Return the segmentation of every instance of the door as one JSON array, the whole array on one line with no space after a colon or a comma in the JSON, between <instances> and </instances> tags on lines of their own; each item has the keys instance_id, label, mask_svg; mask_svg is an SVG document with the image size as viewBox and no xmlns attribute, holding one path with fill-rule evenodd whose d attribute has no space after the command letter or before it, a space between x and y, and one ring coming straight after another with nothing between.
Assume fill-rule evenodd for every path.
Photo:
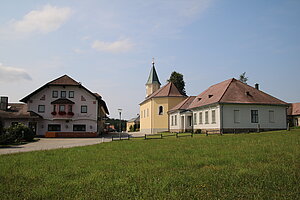
<instances>
[{"instance_id":1,"label":"door","mask_svg":"<svg viewBox=\"0 0 300 200\"><path fill-rule=\"evenodd\" d=\"M29 127L34 133L36 136L37 129L36 131L37 127L37 122L29 122Z\"/></svg>"},{"instance_id":2,"label":"door","mask_svg":"<svg viewBox=\"0 0 300 200\"><path fill-rule=\"evenodd\" d=\"M181 125L180 129L181 127L181 132L185 132L185 129L184 131L185 127L184 129L185 124L184 123L185 119L184 121L184 116L181 116Z\"/></svg>"}]
</instances>

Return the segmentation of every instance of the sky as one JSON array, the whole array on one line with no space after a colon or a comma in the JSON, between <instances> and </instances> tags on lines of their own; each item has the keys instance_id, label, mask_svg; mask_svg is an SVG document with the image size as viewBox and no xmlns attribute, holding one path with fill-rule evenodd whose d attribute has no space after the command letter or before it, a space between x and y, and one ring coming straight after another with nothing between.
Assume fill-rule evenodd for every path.
<instances>
[{"instance_id":1,"label":"sky","mask_svg":"<svg viewBox=\"0 0 300 200\"><path fill-rule=\"evenodd\" d=\"M146 93L145 85L152 65L152 58L155 58L155 65L160 81L164 85L172 72L176 71L183 74L188 95L197 95L212 85L231 78L238 78L244 71L249 79L247 84L252 85L259 82L261 90L286 102L300 102L300 89L299 85L300 65L300 0L157 0L146 1L134 0L52 0L0 0L0 96L9 96L9 102L16 102L46 83L65 74L80 82L91 91L99 93L106 102L112 118L118 118L118 108L122 109L122 119L134 118L139 112L139 103L145 99Z\"/></svg>"}]
</instances>

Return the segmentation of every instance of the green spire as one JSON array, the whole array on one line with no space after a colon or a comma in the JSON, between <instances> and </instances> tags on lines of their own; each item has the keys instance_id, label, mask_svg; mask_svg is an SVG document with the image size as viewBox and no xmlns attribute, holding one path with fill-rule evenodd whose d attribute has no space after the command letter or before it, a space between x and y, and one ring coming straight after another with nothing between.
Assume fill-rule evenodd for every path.
<instances>
[{"instance_id":1,"label":"green spire","mask_svg":"<svg viewBox=\"0 0 300 200\"><path fill-rule=\"evenodd\" d=\"M158 76L156 72L154 64L155 64L153 60L152 65L153 65L149 75L148 81L147 81L146 85L151 84L157 83L157 84L161 85L160 81L159 80Z\"/></svg>"}]
</instances>

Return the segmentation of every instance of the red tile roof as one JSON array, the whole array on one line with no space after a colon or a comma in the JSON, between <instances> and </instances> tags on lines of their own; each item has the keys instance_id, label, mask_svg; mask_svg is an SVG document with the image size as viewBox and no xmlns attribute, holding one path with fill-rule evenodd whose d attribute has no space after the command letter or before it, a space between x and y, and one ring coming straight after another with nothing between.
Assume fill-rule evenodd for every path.
<instances>
[{"instance_id":1,"label":"red tile roof","mask_svg":"<svg viewBox=\"0 0 300 200\"><path fill-rule=\"evenodd\" d=\"M186 110L196 97L197 96L191 96L187 98L171 109L168 111L171 112L177 110Z\"/></svg>"},{"instance_id":2,"label":"red tile roof","mask_svg":"<svg viewBox=\"0 0 300 200\"><path fill-rule=\"evenodd\" d=\"M64 75L54 80L49 82L49 83L46 84L48 85L74 85L76 86L81 85L81 84L73 79L67 75Z\"/></svg>"},{"instance_id":3,"label":"red tile roof","mask_svg":"<svg viewBox=\"0 0 300 200\"><path fill-rule=\"evenodd\" d=\"M169 82L169 83L157 90L147 97L146 98L141 104L148 100L152 98L163 97L184 97L187 95L182 95L177 88L172 82Z\"/></svg>"},{"instance_id":4,"label":"red tile roof","mask_svg":"<svg viewBox=\"0 0 300 200\"><path fill-rule=\"evenodd\" d=\"M13 119L21 119L38 118L42 118L41 116L33 112L28 112L28 108L27 104L17 103L9 103L8 105L9 107L6 111L0 110L0 117L4 118Z\"/></svg>"},{"instance_id":5,"label":"red tile roof","mask_svg":"<svg viewBox=\"0 0 300 200\"><path fill-rule=\"evenodd\" d=\"M192 108L208 105L215 103L228 103L249 104L259 104L278 105L282 105L287 106L287 103L276 98L252 87L233 78L214 85L210 87L196 97L189 107L189 109Z\"/></svg>"},{"instance_id":6,"label":"red tile roof","mask_svg":"<svg viewBox=\"0 0 300 200\"><path fill-rule=\"evenodd\" d=\"M293 103L291 104L290 105L290 106L288 110L288 115L300 115L300 103Z\"/></svg>"}]
</instances>

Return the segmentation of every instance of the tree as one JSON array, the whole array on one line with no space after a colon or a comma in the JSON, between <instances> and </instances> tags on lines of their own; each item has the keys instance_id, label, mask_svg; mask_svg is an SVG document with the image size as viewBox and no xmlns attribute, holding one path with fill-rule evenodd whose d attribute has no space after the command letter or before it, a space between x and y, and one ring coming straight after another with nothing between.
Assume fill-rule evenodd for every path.
<instances>
[{"instance_id":1,"label":"tree","mask_svg":"<svg viewBox=\"0 0 300 200\"><path fill-rule=\"evenodd\" d=\"M246 72L242 73L239 77L239 80L244 83L247 84L248 78L247 76L246 78Z\"/></svg>"},{"instance_id":2,"label":"tree","mask_svg":"<svg viewBox=\"0 0 300 200\"><path fill-rule=\"evenodd\" d=\"M181 94L186 95L185 87L185 83L183 79L183 75L182 74L175 71L174 70L171 74L170 78L166 81L171 82L177 87L177 88Z\"/></svg>"}]
</instances>

